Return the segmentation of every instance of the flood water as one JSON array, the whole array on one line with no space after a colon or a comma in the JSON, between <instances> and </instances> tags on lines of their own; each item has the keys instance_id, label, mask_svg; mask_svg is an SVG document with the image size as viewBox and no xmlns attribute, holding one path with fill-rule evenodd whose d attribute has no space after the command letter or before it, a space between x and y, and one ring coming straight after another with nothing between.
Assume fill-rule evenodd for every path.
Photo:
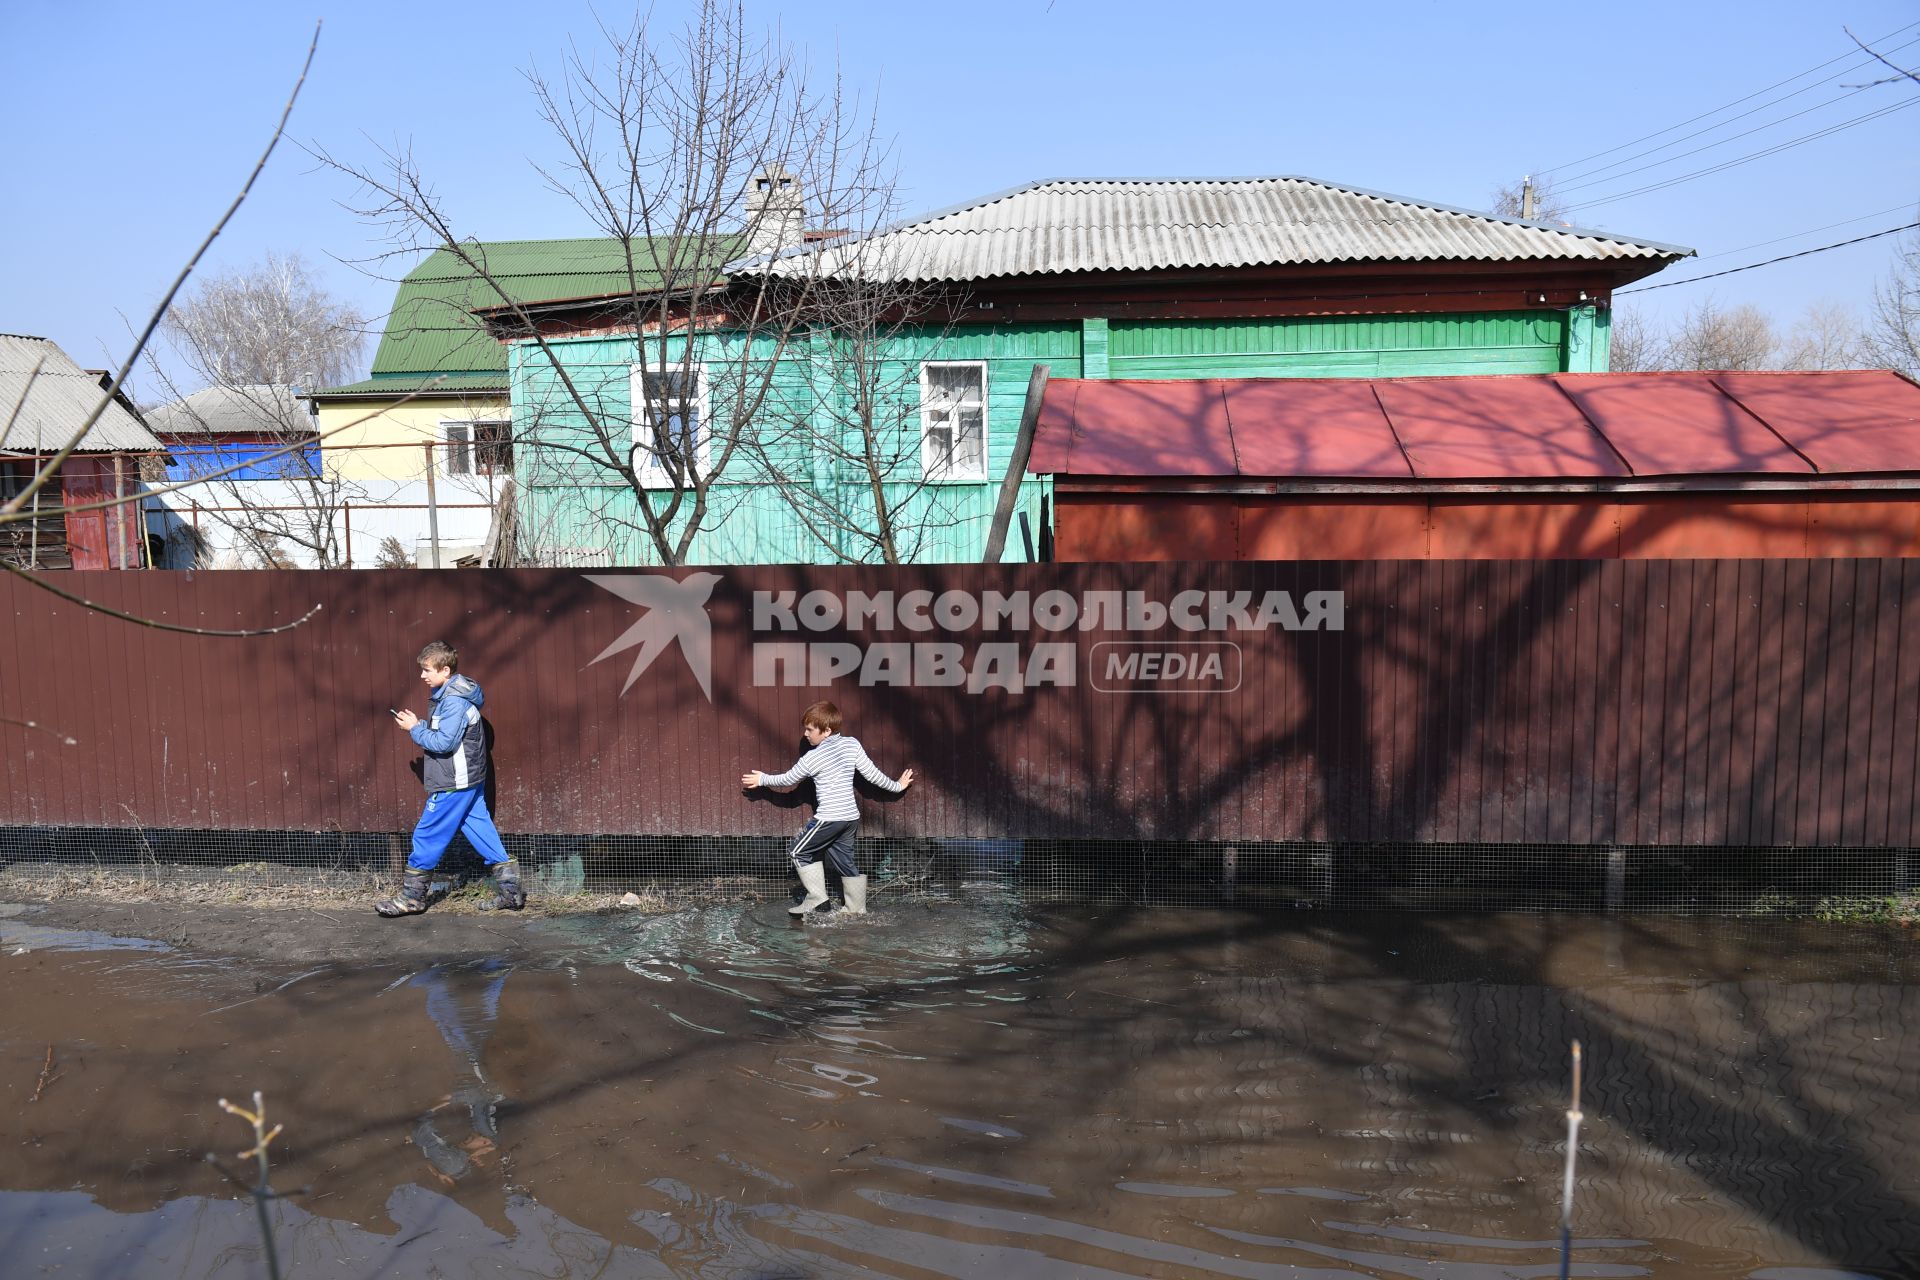
<instances>
[{"instance_id":1,"label":"flood water","mask_svg":"<svg viewBox=\"0 0 1920 1280\"><path fill-rule=\"evenodd\" d=\"M263 1091L281 1137L274 1185L304 1191L271 1207L282 1262L292 1276L899 1277L1530 1277L1555 1275L1569 1041L1587 1047L1573 1275L1792 1278L1920 1274L1920 969L1901 930L1782 921L1031 910L984 894L794 927L778 903L661 915L501 921L498 956L438 964L313 964L269 971L127 939L34 927L31 913L0 919L0 1272L8 1276L240 1277L266 1275L253 1208L201 1157L241 1151L250 1135L215 1102ZM58 1073L30 1103L50 1044Z\"/></svg>"}]
</instances>

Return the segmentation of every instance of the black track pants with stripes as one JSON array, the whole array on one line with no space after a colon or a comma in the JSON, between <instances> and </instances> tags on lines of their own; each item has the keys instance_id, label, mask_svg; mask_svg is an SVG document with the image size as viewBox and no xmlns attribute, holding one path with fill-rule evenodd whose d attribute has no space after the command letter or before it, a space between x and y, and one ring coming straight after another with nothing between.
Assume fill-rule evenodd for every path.
<instances>
[{"instance_id":1,"label":"black track pants with stripes","mask_svg":"<svg viewBox=\"0 0 1920 1280\"><path fill-rule=\"evenodd\" d=\"M800 832L789 851L789 857L796 867L804 866L824 857L832 871L842 878L860 875L854 854L859 821L824 821L812 819Z\"/></svg>"}]
</instances>

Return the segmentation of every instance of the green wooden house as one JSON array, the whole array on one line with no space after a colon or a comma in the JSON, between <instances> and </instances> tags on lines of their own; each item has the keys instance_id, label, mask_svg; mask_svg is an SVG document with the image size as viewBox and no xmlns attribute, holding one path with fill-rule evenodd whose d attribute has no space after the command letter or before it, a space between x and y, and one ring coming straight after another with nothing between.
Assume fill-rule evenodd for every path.
<instances>
[{"instance_id":1,"label":"green wooden house","mask_svg":"<svg viewBox=\"0 0 1920 1280\"><path fill-rule=\"evenodd\" d=\"M632 320L604 296L552 301L532 312L486 313L508 350L521 536L534 563L631 565L661 562L630 481L591 456L621 430L657 519L677 492L665 450L684 446L703 478L705 501L680 563L868 562L888 558L876 525L895 532L894 557L919 562L978 561L1011 456L1033 365L1044 362L1058 378L1123 379L1444 375L1606 370L1610 293L1692 253L1684 248L1582 229L1523 222L1304 178L1059 180L1034 183L860 238L825 237L724 265L724 291L742 302L837 281L873 281L892 300L852 327L835 313L767 335L708 320L686 334ZM1021 507L1038 515L1048 481L1025 478ZM665 525L684 533L693 503L683 500ZM1028 554L1016 531L1006 557ZM657 358L674 342L679 365Z\"/></svg>"}]
</instances>

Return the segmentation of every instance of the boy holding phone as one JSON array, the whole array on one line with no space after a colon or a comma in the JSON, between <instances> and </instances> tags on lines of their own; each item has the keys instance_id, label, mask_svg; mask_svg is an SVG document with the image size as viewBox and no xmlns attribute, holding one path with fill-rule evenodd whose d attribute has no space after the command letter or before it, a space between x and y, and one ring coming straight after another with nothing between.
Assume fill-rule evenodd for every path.
<instances>
[{"instance_id":1,"label":"boy holding phone","mask_svg":"<svg viewBox=\"0 0 1920 1280\"><path fill-rule=\"evenodd\" d=\"M464 834L495 875L495 900L481 909L518 909L526 905L517 863L505 849L484 799L487 764L484 730L480 710L485 698L477 682L457 673L458 651L440 640L423 647L417 658L421 681L430 689L431 715L425 722L408 710L389 710L395 723L424 751L422 779L429 796L413 834L412 847L399 893L374 908L384 918L425 912L429 874L439 863L456 832Z\"/></svg>"}]
</instances>

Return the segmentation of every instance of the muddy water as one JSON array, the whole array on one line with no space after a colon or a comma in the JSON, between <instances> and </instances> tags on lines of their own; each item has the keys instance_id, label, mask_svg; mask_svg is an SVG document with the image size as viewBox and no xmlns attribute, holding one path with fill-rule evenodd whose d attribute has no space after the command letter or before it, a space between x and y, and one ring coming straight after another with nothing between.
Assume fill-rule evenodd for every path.
<instances>
[{"instance_id":1,"label":"muddy water","mask_svg":"<svg viewBox=\"0 0 1920 1280\"><path fill-rule=\"evenodd\" d=\"M253 1210L201 1157L248 1145L214 1100L262 1090L284 1134L274 1184L304 1193L273 1205L276 1238L294 1276L1145 1276L1482 1278L1555 1275L1567 1042L1588 1047L1573 1274L1800 1278L1920 1273L1920 971L1903 932L1771 922L1154 913L1045 916L984 898L884 908L871 917L793 927L778 906L734 906L663 917L499 922L496 956L392 963L247 964L113 935L0 919L0 1275L149 1277L264 1276ZM38 1102L30 1102L51 1044L57 1065Z\"/></svg>"}]
</instances>

